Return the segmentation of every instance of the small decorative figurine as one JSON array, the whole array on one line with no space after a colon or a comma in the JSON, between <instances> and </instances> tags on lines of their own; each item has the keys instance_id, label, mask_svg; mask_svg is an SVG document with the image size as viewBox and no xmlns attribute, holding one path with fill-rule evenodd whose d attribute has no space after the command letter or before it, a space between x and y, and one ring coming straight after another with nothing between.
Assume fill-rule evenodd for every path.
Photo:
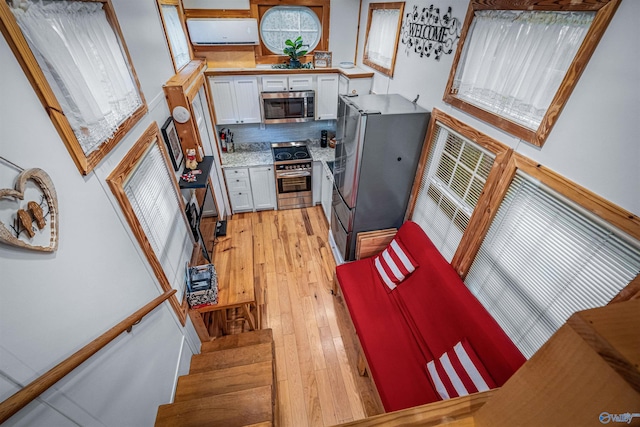
<instances>
[{"instance_id":1,"label":"small decorative figurine","mask_svg":"<svg viewBox=\"0 0 640 427\"><path fill-rule=\"evenodd\" d=\"M189 169L193 170L197 169L198 164L196 160L196 150L194 149L187 149L186 152L186 159L187 157L186 163L186 167Z\"/></svg>"}]
</instances>

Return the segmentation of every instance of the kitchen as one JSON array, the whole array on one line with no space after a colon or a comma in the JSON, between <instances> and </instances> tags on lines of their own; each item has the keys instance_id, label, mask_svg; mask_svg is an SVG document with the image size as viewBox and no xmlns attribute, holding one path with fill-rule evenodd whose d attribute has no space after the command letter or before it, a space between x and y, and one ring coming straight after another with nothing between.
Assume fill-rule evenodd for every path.
<instances>
[{"instance_id":1,"label":"kitchen","mask_svg":"<svg viewBox=\"0 0 640 427\"><path fill-rule=\"evenodd\" d=\"M152 121L162 124L171 115L162 87L176 72L155 1L113 1L114 9L150 110L141 121L86 177L80 173L7 42L0 43L0 67L5 78L0 81L2 93L2 156L23 167L42 167L50 173L61 196L61 245L54 257L26 254L1 246L3 283L22 283L29 285L2 290L2 348L24 363L2 368L23 384L51 366L157 294L159 287L153 272L105 182L108 175ZM442 101L454 54L422 56L406 43L399 43L394 77L385 75L362 63L369 1L353 1L331 1L329 40L324 50L333 52L333 65L353 61L362 72L371 73L370 90L383 95L396 93L430 111L435 106L633 213L638 213L636 121L639 96L631 96L629 90L637 87L638 56L620 47L638 31L633 18L640 12L635 2L623 0L543 148L536 147ZM87 383L77 376L54 393L67 401L52 405L74 419L87 421L87 412L107 425L115 425L119 415L129 413L137 425L150 424L159 402L167 402L177 371L183 370L195 348L195 340L180 326L171 309L164 309L153 316L153 323L126 337L121 346L103 357L112 363L83 370ZM272 157L246 163L232 162L242 144L305 141L311 148L312 160L323 162L326 158L313 156L323 131L338 132L333 119L298 124L250 124L216 123L212 139L224 128L234 134L235 153L223 153L219 178L224 185L223 171L228 167L274 166ZM219 50L212 68L235 77L244 72L257 76L288 72L267 69L255 60L254 47L198 48L198 54L212 56L211 50ZM406 11L433 5L445 12L451 6L453 17L462 22L469 2L465 0L406 2ZM2 168L3 188L13 184L13 170ZM217 207L219 212L232 212L223 191ZM310 70L303 73L343 75L340 69ZM325 176L322 169L312 162L312 179ZM155 373L132 385L131 377L139 378L147 372ZM117 391L103 384L126 385L126 389ZM229 2L220 1L219 11L229 10ZM249 9L239 9L237 14L247 17ZM32 301L34 293L45 296L42 300ZM100 306L85 303L99 299ZM109 402L108 406L97 407L99 402ZM37 404L48 412L46 404Z\"/></svg>"}]
</instances>

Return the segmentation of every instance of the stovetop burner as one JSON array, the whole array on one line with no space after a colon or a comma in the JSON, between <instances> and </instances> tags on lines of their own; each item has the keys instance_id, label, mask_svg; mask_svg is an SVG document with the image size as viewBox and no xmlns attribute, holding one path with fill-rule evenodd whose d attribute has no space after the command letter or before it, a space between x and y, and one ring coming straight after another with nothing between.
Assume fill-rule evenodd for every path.
<instances>
[{"instance_id":1,"label":"stovetop burner","mask_svg":"<svg viewBox=\"0 0 640 427\"><path fill-rule=\"evenodd\" d=\"M289 160L293 157L292 156L289 152L280 152L277 154L275 154L275 159L279 161L284 161Z\"/></svg>"},{"instance_id":2,"label":"stovetop burner","mask_svg":"<svg viewBox=\"0 0 640 427\"><path fill-rule=\"evenodd\" d=\"M299 142L291 142L287 143L276 143L271 145L275 163L308 161L312 158L305 143Z\"/></svg>"}]
</instances>

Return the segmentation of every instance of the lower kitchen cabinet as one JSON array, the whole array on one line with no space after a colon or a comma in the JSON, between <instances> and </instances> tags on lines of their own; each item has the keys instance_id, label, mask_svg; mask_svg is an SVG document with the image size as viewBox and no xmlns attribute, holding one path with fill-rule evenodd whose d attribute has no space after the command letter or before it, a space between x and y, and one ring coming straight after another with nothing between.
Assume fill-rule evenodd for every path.
<instances>
[{"instance_id":1,"label":"lower kitchen cabinet","mask_svg":"<svg viewBox=\"0 0 640 427\"><path fill-rule=\"evenodd\" d=\"M249 172L253 198L253 206L255 210L260 210L275 209L277 203L275 189L275 181L273 169L273 166L265 166L261 167L253 167L249 168Z\"/></svg>"},{"instance_id":2,"label":"lower kitchen cabinet","mask_svg":"<svg viewBox=\"0 0 640 427\"><path fill-rule=\"evenodd\" d=\"M273 166L257 166L259 167L241 168L225 168L224 170L232 211L234 213L260 210L275 209L277 204L275 189L275 182L273 170Z\"/></svg>"},{"instance_id":3,"label":"lower kitchen cabinet","mask_svg":"<svg viewBox=\"0 0 640 427\"><path fill-rule=\"evenodd\" d=\"M322 180L321 183L321 201L323 210L328 224L331 224L331 208L332 204L333 184L333 175L326 164L324 164L321 173Z\"/></svg>"},{"instance_id":4,"label":"lower kitchen cabinet","mask_svg":"<svg viewBox=\"0 0 640 427\"><path fill-rule=\"evenodd\" d=\"M321 203L322 191L322 182L321 178L323 171L323 163L320 161L312 161L312 204L316 205Z\"/></svg>"}]
</instances>

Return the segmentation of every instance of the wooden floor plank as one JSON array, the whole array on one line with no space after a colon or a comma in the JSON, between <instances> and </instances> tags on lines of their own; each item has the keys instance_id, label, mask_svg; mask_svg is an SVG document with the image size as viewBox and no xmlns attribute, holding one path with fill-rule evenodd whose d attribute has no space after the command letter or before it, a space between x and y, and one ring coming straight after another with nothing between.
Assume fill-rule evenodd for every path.
<instances>
[{"instance_id":1,"label":"wooden floor plank","mask_svg":"<svg viewBox=\"0 0 640 427\"><path fill-rule=\"evenodd\" d=\"M327 240L328 228L320 206L299 210L267 211L237 215L228 220L228 229L237 239L219 240L217 249L236 254L245 253L244 259L227 255L222 257L220 269L240 277L241 272L231 273L231 269L240 268L232 263L250 261L254 263L253 278L264 291L265 313L263 324L272 328L275 357L278 404L276 426L327 426L361 418L366 414L378 413L371 401L370 379L355 375L355 363L350 359L356 336L343 337L336 311L335 299L331 293L335 264Z\"/></svg>"}]
</instances>

